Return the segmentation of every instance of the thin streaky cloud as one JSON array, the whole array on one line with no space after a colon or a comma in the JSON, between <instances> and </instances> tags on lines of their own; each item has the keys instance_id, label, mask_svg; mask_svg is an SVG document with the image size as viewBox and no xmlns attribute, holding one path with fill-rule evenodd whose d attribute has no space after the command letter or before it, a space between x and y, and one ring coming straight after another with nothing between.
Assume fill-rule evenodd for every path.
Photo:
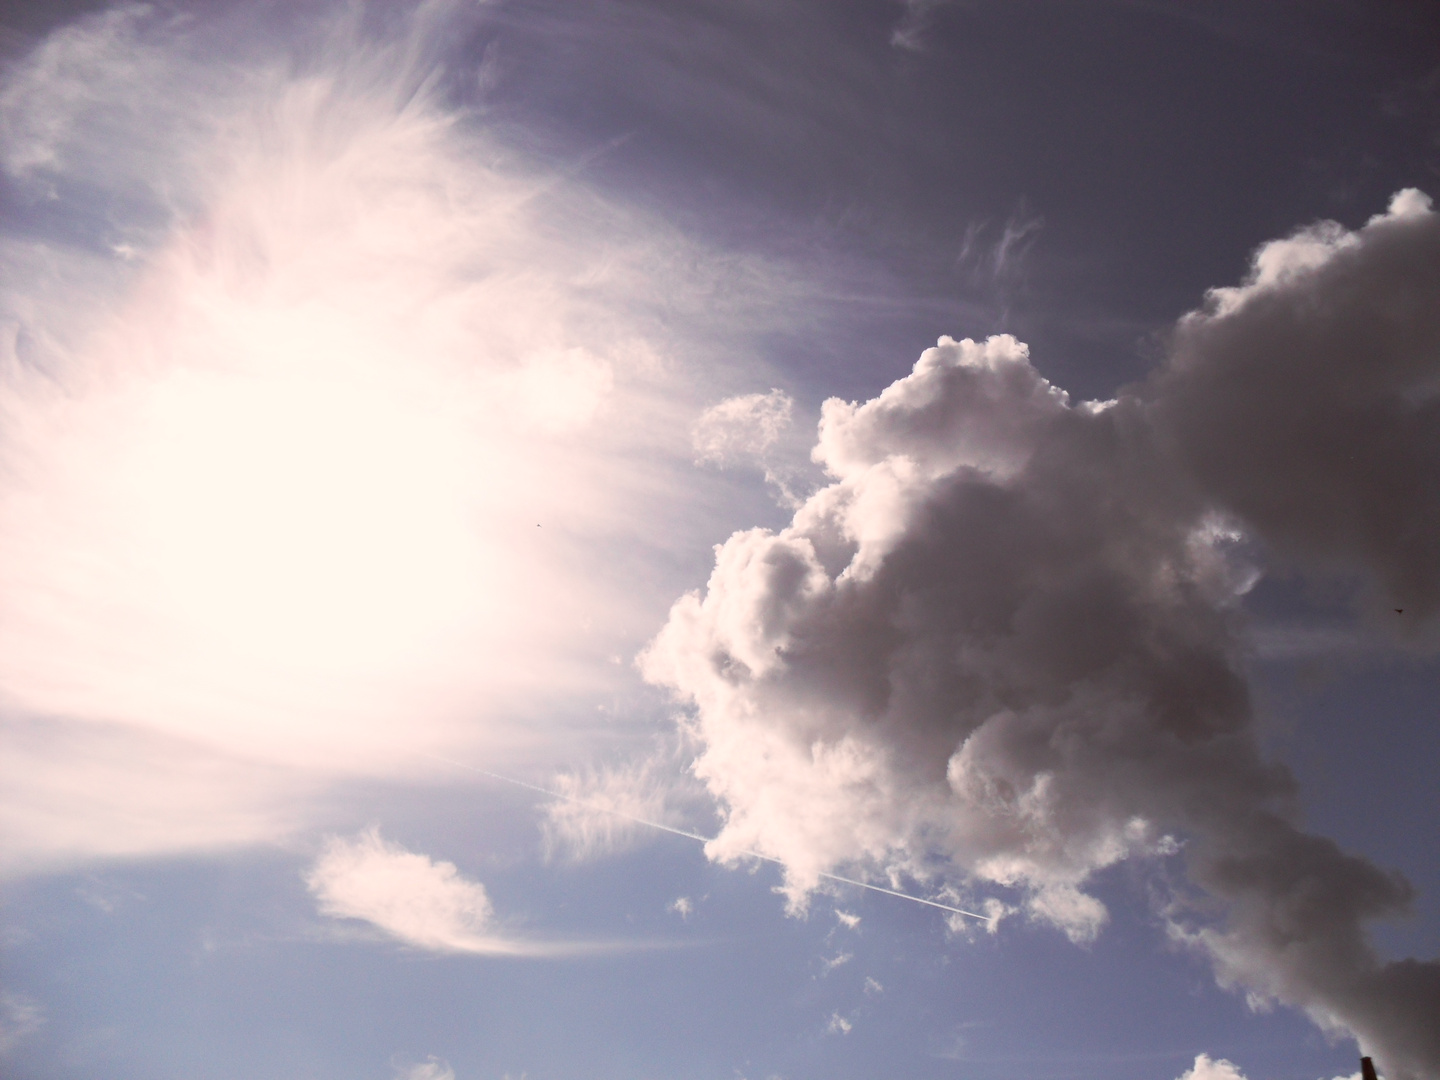
<instances>
[{"instance_id":1,"label":"thin streaky cloud","mask_svg":"<svg viewBox=\"0 0 1440 1080\"><path fill-rule=\"evenodd\" d=\"M693 840L705 844L708 852L717 839L633 815L611 806L586 802L585 800L451 759L426 754L422 755L436 761L482 775L494 780L520 787L556 800L572 803L594 812L616 816L636 824ZM817 875L824 879L884 894L986 922L992 921L990 917L932 900L829 872L822 872ZM742 850L725 856L728 862L736 858L751 858L784 866L783 860L754 851Z\"/></svg>"}]
</instances>

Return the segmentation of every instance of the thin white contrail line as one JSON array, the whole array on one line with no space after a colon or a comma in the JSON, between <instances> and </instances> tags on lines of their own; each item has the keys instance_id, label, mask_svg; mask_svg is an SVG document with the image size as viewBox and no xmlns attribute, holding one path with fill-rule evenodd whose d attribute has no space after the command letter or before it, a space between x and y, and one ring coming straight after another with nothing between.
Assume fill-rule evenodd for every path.
<instances>
[{"instance_id":1,"label":"thin white contrail line","mask_svg":"<svg viewBox=\"0 0 1440 1080\"><path fill-rule=\"evenodd\" d=\"M426 753L416 752L419 756L472 772L543 795L627 820L651 828L707 844L711 842L713 838L646 819L487 770L462 762ZM817 872L820 877L940 909L949 912L989 922L990 917L917 896L827 872ZM781 859L745 849L741 854L768 862L785 865Z\"/></svg>"}]
</instances>

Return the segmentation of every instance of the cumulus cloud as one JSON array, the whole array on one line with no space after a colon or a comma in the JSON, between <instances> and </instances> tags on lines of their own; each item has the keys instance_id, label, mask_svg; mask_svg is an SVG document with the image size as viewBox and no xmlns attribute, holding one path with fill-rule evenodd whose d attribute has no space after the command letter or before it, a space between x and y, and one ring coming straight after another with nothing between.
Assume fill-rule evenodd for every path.
<instances>
[{"instance_id":1,"label":"cumulus cloud","mask_svg":"<svg viewBox=\"0 0 1440 1080\"><path fill-rule=\"evenodd\" d=\"M1193 1067L1182 1074L1179 1080L1246 1080L1243 1075L1234 1064L1225 1059L1213 1060L1207 1054L1201 1053L1196 1058Z\"/></svg>"},{"instance_id":2,"label":"cumulus cloud","mask_svg":"<svg viewBox=\"0 0 1440 1080\"><path fill-rule=\"evenodd\" d=\"M688 426L705 398L706 336L747 323L746 297L784 290L762 264L703 251L650 214L606 200L526 155L486 125L462 43L485 13L475 4L430 0L397 5L321 4L283 14L239 4L182 12L125 4L66 25L8 64L0 82L0 166L15 197L0 243L0 718L37 770L37 782L7 788L8 819L54 823L24 836L33 857L85 855L86 820L98 839L90 854L205 846L278 833L301 797L328 777L413 770L411 750L507 754L536 741L534 715L573 711L630 678L609 656L634 653L677 590L646 556L688 547L704 527ZM98 783L81 803L56 800L77 746ZM184 759L221 781L187 803L167 762Z\"/></svg>"},{"instance_id":3,"label":"cumulus cloud","mask_svg":"<svg viewBox=\"0 0 1440 1080\"><path fill-rule=\"evenodd\" d=\"M1440 261L1436 257L1439 226L1426 195L1409 189L1394 196L1389 210L1355 233L1326 222L1260 248L1249 281L1239 287L1214 290L1206 307L1182 320L1176 330L1172 360L1149 391L1156 424L1202 489L1250 526L1277 554L1306 566L1367 575L1373 607L1404 610L1407 635L1434 634L1424 621L1440 610L1440 500L1440 376L1435 359L1440 350Z\"/></svg>"},{"instance_id":4,"label":"cumulus cloud","mask_svg":"<svg viewBox=\"0 0 1440 1080\"><path fill-rule=\"evenodd\" d=\"M1036 371L1023 344L1005 335L981 342L941 339L906 375L868 403L826 402L814 453L833 481L806 501L785 529L739 531L720 547L706 589L682 597L641 660L648 677L692 703L701 750L694 769L725 809L725 827L707 850L724 861L755 851L783 861L790 904L799 909L829 869L848 864L922 878L940 873L1016 888L1029 915L1085 943L1102 931L1108 912L1085 888L1095 871L1124 859L1182 855L1190 882L1163 910L1174 937L1208 953L1222 983L1300 1007L1326 1029L1353 1032L1397 1077L1440 1076L1440 964L1379 961L1365 939L1365 921L1402 913L1411 893L1404 881L1295 826L1292 777L1262 755L1242 666L1246 645L1240 602L1257 577L1254 552L1368 580L1371 600L1406 609L1401 637L1421 648L1436 629L1440 513L1440 227L1424 196L1407 191L1358 232L1324 224L1259 250L1248 282L1216 293L1175 329L1172 356L1153 378L1107 402L1075 402Z\"/></svg>"}]
</instances>

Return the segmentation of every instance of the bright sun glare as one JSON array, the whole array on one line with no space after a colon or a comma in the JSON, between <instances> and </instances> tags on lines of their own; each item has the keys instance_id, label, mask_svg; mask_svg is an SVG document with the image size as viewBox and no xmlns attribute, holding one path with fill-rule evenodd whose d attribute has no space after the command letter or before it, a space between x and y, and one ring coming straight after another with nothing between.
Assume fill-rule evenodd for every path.
<instances>
[{"instance_id":1,"label":"bright sun glare","mask_svg":"<svg viewBox=\"0 0 1440 1080\"><path fill-rule=\"evenodd\" d=\"M335 85L302 81L281 93L278 108L244 113L221 130L235 164L198 217L140 262L122 294L41 369L11 373L0 406L16 420L2 449L12 480L0 494L0 677L24 708L140 725L262 759L341 768L387 762L397 751L485 738L484 717L595 681L594 656L617 650L586 635L609 604L609 626L627 626L611 582L592 571L607 542L638 528L634 498L654 499L663 468L641 480L611 462L654 434L635 387L657 371L657 351L626 315L627 268L602 207L566 208L564 187L498 172L475 158L473 140L428 116L422 94L398 112L381 97L349 101Z\"/></svg>"}]
</instances>

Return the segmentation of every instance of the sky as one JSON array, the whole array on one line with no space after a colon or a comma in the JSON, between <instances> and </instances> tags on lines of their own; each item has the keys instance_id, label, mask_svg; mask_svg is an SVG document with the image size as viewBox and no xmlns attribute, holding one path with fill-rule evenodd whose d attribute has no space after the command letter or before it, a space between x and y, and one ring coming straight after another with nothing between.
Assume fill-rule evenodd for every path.
<instances>
[{"instance_id":1,"label":"sky","mask_svg":"<svg viewBox=\"0 0 1440 1080\"><path fill-rule=\"evenodd\" d=\"M1440 214L1440 16L1430 4L1128 0L184 1L105 4L0 3L0 1074L20 1080L846 1080L1343 1080L1371 1055L1385 1080L1440 1080Z\"/></svg>"}]
</instances>

